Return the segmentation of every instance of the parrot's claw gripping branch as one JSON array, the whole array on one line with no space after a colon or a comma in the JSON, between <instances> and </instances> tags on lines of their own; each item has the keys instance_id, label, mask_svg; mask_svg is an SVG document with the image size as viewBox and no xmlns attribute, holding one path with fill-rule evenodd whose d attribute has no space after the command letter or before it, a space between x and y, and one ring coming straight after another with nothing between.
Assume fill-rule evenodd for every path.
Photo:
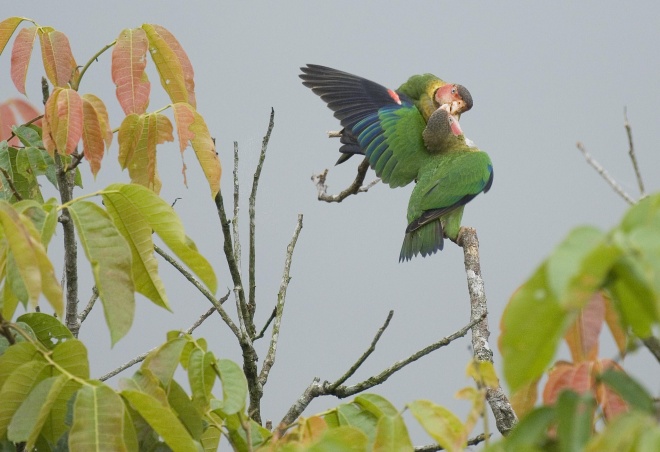
<instances>
[{"instance_id":1,"label":"parrot's claw gripping branch","mask_svg":"<svg viewBox=\"0 0 660 452\"><path fill-rule=\"evenodd\" d=\"M324 170L321 174L312 175L311 180L316 184L318 195L318 200L330 203L335 202L340 202L351 195L355 195L359 193L366 192L380 181L380 179L376 179L368 184L363 186L364 180L369 167L369 161L365 158L358 167L356 177L349 187L348 187L336 195L328 195L326 181L328 170Z\"/></svg>"}]
</instances>

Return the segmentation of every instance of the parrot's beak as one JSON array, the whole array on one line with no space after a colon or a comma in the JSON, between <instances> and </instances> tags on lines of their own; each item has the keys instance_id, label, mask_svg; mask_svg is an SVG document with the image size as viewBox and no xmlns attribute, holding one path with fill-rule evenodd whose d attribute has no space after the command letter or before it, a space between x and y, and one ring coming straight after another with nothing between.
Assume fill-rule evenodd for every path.
<instances>
[{"instance_id":1,"label":"parrot's beak","mask_svg":"<svg viewBox=\"0 0 660 452\"><path fill-rule=\"evenodd\" d=\"M452 115L449 116L449 121L452 132L455 136L463 135L463 132L461 128L457 117Z\"/></svg>"},{"instance_id":2,"label":"parrot's beak","mask_svg":"<svg viewBox=\"0 0 660 452\"><path fill-rule=\"evenodd\" d=\"M465 102L462 100L458 100L460 101L454 101L451 103L450 110L450 114L455 115L459 115L463 112L467 110L467 106Z\"/></svg>"}]
</instances>

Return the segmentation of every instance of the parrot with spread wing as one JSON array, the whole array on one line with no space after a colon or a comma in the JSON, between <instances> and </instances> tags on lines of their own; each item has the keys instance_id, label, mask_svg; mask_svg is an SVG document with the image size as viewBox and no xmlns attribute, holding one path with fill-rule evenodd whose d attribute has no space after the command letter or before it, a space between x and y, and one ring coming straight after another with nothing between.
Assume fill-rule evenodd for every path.
<instances>
[{"instance_id":1,"label":"parrot with spread wing","mask_svg":"<svg viewBox=\"0 0 660 452\"><path fill-rule=\"evenodd\" d=\"M344 128L341 133L340 164L354 154L364 154L377 175L393 188L417 181L408 205L408 222L399 261L408 260L418 254L426 256L443 249L445 237L455 241L458 237L464 206L478 194L489 190L493 179L492 164L487 154L474 147L464 136L459 123L460 114L472 108L472 99L469 91L461 85L449 84L430 74L413 76L396 91L352 74L318 65L308 65L301 68L303 83L324 100Z\"/></svg>"},{"instance_id":2,"label":"parrot with spread wing","mask_svg":"<svg viewBox=\"0 0 660 452\"><path fill-rule=\"evenodd\" d=\"M414 75L396 91L358 76L323 66L309 64L301 68L303 84L324 100L344 128L340 133L341 156L336 164L342 163L355 154L366 154L372 167L383 181L393 187L404 186L411 182L425 159L429 157L429 151L421 140L421 132L432 113L443 104L450 105L450 113L457 116L471 108L473 103L469 91L462 85L447 83L432 74Z\"/></svg>"}]
</instances>

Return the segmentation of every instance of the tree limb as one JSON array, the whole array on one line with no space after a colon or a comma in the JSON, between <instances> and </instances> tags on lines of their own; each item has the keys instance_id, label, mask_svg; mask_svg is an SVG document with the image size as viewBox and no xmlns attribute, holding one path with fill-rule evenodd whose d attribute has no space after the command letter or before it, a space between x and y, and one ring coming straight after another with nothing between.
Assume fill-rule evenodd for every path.
<instances>
[{"instance_id":1,"label":"tree limb","mask_svg":"<svg viewBox=\"0 0 660 452\"><path fill-rule=\"evenodd\" d=\"M472 342L474 357L477 361L487 361L493 364L493 353L488 344L489 334L487 315L487 303L483 279L481 275L479 255L479 244L475 228L462 227L459 234L458 245L462 247L464 252L464 260L471 305L471 320L476 321L472 330ZM486 398L495 417L498 430L505 436L517 424L517 417L501 387L487 389Z\"/></svg>"},{"instance_id":2,"label":"tree limb","mask_svg":"<svg viewBox=\"0 0 660 452\"><path fill-rule=\"evenodd\" d=\"M430 445L414 447L414 452L434 452L438 451L445 450L443 447L436 444L432 444ZM490 436L483 433L472 438L467 441L467 446L473 446L485 441L486 441L486 438Z\"/></svg>"},{"instance_id":3,"label":"tree limb","mask_svg":"<svg viewBox=\"0 0 660 452\"><path fill-rule=\"evenodd\" d=\"M311 179L316 184L318 195L318 200L330 203L335 202L340 202L349 196L368 191L372 187L380 181L380 179L376 179L365 186L362 186L369 166L368 159L365 158L360 164L355 178L351 185L337 195L328 195L326 181L328 169L324 170L324 172L318 175L312 175Z\"/></svg>"},{"instance_id":4,"label":"tree limb","mask_svg":"<svg viewBox=\"0 0 660 452\"><path fill-rule=\"evenodd\" d=\"M586 150L584 146L581 142L577 142L577 147L583 154L588 164L592 166L605 180L614 190L617 193L627 202L632 205L636 202L632 197L625 192L625 191L609 174Z\"/></svg>"},{"instance_id":5,"label":"tree limb","mask_svg":"<svg viewBox=\"0 0 660 452\"><path fill-rule=\"evenodd\" d=\"M336 381L320 383L320 379L316 376L299 398L291 407L280 422L277 430L279 435L284 434L290 424L298 418L315 397L333 395L339 398L345 398L385 382L389 377L407 365L440 348L448 345L457 338L465 336L474 325L483 319L479 318L473 320L464 327L452 334L420 350L406 358L396 362L378 374L351 386L346 386L336 383L344 378L345 374ZM369 348L375 347L381 336L384 325L377 333Z\"/></svg>"}]
</instances>

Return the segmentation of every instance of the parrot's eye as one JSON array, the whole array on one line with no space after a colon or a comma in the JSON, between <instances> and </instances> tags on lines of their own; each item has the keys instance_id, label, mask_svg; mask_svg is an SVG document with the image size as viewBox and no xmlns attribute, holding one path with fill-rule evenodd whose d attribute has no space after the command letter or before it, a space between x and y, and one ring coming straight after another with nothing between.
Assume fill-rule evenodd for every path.
<instances>
[{"instance_id":1,"label":"parrot's eye","mask_svg":"<svg viewBox=\"0 0 660 452\"><path fill-rule=\"evenodd\" d=\"M454 85L451 91L452 96L453 95L457 94L457 87L455 86Z\"/></svg>"}]
</instances>

